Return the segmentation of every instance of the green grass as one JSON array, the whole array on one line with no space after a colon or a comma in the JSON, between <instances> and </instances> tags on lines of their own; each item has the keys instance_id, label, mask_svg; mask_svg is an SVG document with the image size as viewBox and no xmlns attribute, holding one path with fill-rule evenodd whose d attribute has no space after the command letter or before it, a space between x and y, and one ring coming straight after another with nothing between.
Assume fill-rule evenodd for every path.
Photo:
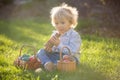
<instances>
[{"instance_id":1,"label":"green grass","mask_svg":"<svg viewBox=\"0 0 120 80\"><path fill-rule=\"evenodd\" d=\"M38 50L43 47L43 44L49 39L50 35L54 29L51 25L50 22L43 19L30 19L28 20L10 20L12 21L6 20L0 20L0 80L120 80L120 39L110 38L106 38L100 37L96 35L81 35L82 39L81 53L80 60L81 62L79 66L78 67L77 71L76 71L72 73L58 72L59 71L49 72L44 71L40 74L37 74L33 71L24 70L16 68L13 64L13 62L17 57L19 54L20 47L24 44L29 44L35 46L37 50Z\"/></svg>"}]
</instances>

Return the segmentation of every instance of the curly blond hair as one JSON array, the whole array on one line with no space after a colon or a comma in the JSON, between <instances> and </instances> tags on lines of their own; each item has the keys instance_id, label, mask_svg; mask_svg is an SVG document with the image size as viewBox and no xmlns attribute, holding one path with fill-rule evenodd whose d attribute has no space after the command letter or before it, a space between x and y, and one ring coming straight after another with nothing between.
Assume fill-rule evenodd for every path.
<instances>
[{"instance_id":1,"label":"curly blond hair","mask_svg":"<svg viewBox=\"0 0 120 80\"><path fill-rule=\"evenodd\" d=\"M59 19L64 17L65 18L69 20L72 26L72 28L75 28L77 26L78 12L76 8L74 7L68 6L67 4L63 3L62 5L55 7L52 8L50 14L51 12L51 17L50 15L51 19L51 22L54 27L55 25L55 19Z\"/></svg>"}]
</instances>

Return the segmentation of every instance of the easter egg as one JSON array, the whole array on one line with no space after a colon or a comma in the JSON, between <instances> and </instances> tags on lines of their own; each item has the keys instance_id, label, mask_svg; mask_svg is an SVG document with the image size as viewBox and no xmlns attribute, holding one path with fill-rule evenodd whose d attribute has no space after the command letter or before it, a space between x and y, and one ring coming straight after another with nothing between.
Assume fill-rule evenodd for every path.
<instances>
[{"instance_id":1,"label":"easter egg","mask_svg":"<svg viewBox=\"0 0 120 80\"><path fill-rule=\"evenodd\" d=\"M31 62L34 58L34 56L31 56L29 59Z\"/></svg>"},{"instance_id":2,"label":"easter egg","mask_svg":"<svg viewBox=\"0 0 120 80\"><path fill-rule=\"evenodd\" d=\"M64 55L63 58L63 60L70 60L70 56L68 55Z\"/></svg>"},{"instance_id":3,"label":"easter egg","mask_svg":"<svg viewBox=\"0 0 120 80\"><path fill-rule=\"evenodd\" d=\"M63 60L64 63L66 63L70 62L70 60Z\"/></svg>"}]
</instances>

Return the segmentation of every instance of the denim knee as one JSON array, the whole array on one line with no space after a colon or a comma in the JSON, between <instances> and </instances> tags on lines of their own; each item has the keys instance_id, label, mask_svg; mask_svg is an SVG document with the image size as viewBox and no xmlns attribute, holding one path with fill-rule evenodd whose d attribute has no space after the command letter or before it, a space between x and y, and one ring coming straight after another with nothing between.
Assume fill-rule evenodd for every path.
<instances>
[{"instance_id":1,"label":"denim knee","mask_svg":"<svg viewBox=\"0 0 120 80\"><path fill-rule=\"evenodd\" d=\"M44 49L40 49L37 54L38 55L36 55L38 59L42 62L43 66L46 62L51 62L51 61L48 56L48 54Z\"/></svg>"},{"instance_id":2,"label":"denim knee","mask_svg":"<svg viewBox=\"0 0 120 80\"><path fill-rule=\"evenodd\" d=\"M45 55L46 51L44 49L40 49L37 53L36 55L39 59L39 57Z\"/></svg>"}]
</instances>

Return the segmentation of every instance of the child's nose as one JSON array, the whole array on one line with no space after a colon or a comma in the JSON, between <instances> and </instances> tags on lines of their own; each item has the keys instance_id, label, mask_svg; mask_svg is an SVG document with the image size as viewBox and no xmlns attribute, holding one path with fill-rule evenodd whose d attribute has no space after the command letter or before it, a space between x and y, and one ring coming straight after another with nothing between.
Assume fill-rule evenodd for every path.
<instances>
[{"instance_id":1,"label":"child's nose","mask_svg":"<svg viewBox=\"0 0 120 80\"><path fill-rule=\"evenodd\" d=\"M63 24L59 24L58 27L63 28L65 26Z\"/></svg>"}]
</instances>

